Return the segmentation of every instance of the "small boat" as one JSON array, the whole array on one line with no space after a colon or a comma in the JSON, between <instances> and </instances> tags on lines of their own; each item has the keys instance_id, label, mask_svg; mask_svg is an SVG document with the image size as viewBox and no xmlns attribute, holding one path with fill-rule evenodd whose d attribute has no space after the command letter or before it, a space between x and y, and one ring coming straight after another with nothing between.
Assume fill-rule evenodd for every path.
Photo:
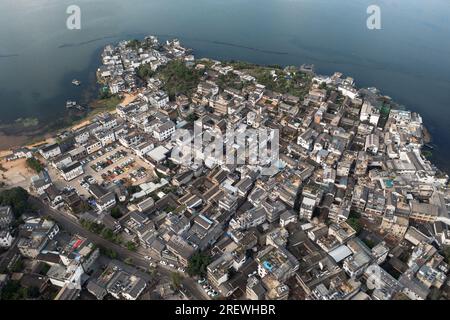
<instances>
[{"instance_id":1,"label":"small boat","mask_svg":"<svg viewBox=\"0 0 450 320\"><path fill-rule=\"evenodd\" d=\"M67 102L66 100L66 108L72 108L76 106L78 104L74 101L72 101L68 100Z\"/></svg>"},{"instance_id":2,"label":"small boat","mask_svg":"<svg viewBox=\"0 0 450 320\"><path fill-rule=\"evenodd\" d=\"M72 84L76 86L77 86L81 85L81 81L80 81L76 79L74 79L73 81L72 79Z\"/></svg>"}]
</instances>

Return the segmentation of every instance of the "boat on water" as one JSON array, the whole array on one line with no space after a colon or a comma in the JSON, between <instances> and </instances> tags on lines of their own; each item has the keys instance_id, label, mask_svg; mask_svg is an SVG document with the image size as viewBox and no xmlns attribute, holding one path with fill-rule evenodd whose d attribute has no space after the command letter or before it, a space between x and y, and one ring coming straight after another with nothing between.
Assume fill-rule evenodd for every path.
<instances>
[{"instance_id":1,"label":"boat on water","mask_svg":"<svg viewBox=\"0 0 450 320\"><path fill-rule=\"evenodd\" d=\"M72 82L73 85L77 86L81 85L81 81L77 80L78 79L73 79Z\"/></svg>"},{"instance_id":2,"label":"boat on water","mask_svg":"<svg viewBox=\"0 0 450 320\"><path fill-rule=\"evenodd\" d=\"M85 109L86 108L82 106L75 101L68 100L66 103L66 108L69 109L76 109L80 111L84 111Z\"/></svg>"},{"instance_id":3,"label":"boat on water","mask_svg":"<svg viewBox=\"0 0 450 320\"><path fill-rule=\"evenodd\" d=\"M73 101L70 100L66 101L66 108L72 108L77 106L77 105L76 101Z\"/></svg>"}]
</instances>

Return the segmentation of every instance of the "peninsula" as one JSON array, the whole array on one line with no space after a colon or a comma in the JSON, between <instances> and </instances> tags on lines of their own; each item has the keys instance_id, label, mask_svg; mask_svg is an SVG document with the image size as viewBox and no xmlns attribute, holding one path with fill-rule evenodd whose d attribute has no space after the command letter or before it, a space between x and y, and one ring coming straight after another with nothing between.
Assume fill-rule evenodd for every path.
<instances>
[{"instance_id":1,"label":"peninsula","mask_svg":"<svg viewBox=\"0 0 450 320\"><path fill-rule=\"evenodd\" d=\"M97 73L105 108L78 126L59 131L37 146L24 146L4 153L0 168L2 182L0 194L0 245L5 251L0 260L0 268L4 270L2 298L44 296L50 299L77 299L87 296L132 300L159 297L165 299L249 299L253 300L306 299L320 300L343 299L416 300L448 298L449 288L450 230L448 176L433 165L424 149L429 137L419 114L401 108L389 97L383 95L375 88L358 88L353 78L337 72L332 75L316 75L313 65L291 66L261 66L245 62L198 59L176 39L162 43L153 35L141 40L128 40L104 47ZM211 145L190 143L200 135L204 141L218 141L221 136L233 153L243 155L240 162L230 163L210 149ZM254 138L258 144L270 144L273 171L265 171L268 162L251 162ZM241 143L227 140L229 130L251 136L256 132L270 132L263 142L259 135ZM195 161L186 161L173 150L188 151ZM19 280L8 275L22 273Z\"/></svg>"}]
</instances>

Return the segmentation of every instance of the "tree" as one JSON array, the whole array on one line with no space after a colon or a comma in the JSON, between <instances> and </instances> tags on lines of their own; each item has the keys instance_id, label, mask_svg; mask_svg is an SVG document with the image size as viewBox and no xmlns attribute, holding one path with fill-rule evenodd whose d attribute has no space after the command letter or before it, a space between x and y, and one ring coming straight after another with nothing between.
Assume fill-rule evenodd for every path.
<instances>
[{"instance_id":1,"label":"tree","mask_svg":"<svg viewBox=\"0 0 450 320\"><path fill-rule=\"evenodd\" d=\"M217 83L219 87L225 89L229 87L239 90L243 89L243 84L239 76L231 72L228 73L224 75L219 75Z\"/></svg>"},{"instance_id":2,"label":"tree","mask_svg":"<svg viewBox=\"0 0 450 320\"><path fill-rule=\"evenodd\" d=\"M1 298L0 300L24 300L28 298L28 289L21 286L19 282L20 281L16 281L10 280L12 281L7 282L5 286L2 289L1 294Z\"/></svg>"},{"instance_id":3,"label":"tree","mask_svg":"<svg viewBox=\"0 0 450 320\"><path fill-rule=\"evenodd\" d=\"M113 95L110 91L108 87L104 86L106 87L102 87L99 91L99 98L102 100L108 99L112 97L113 97Z\"/></svg>"},{"instance_id":4,"label":"tree","mask_svg":"<svg viewBox=\"0 0 450 320\"><path fill-rule=\"evenodd\" d=\"M101 254L105 255L111 259L116 259L118 255L116 254L118 253L113 250L108 248L100 248L100 250Z\"/></svg>"},{"instance_id":5,"label":"tree","mask_svg":"<svg viewBox=\"0 0 450 320\"><path fill-rule=\"evenodd\" d=\"M127 188L127 191L129 194L133 194L138 192L142 190L141 189L139 186L132 185Z\"/></svg>"},{"instance_id":6,"label":"tree","mask_svg":"<svg viewBox=\"0 0 450 320\"><path fill-rule=\"evenodd\" d=\"M369 239L364 239L363 241L367 246L368 247L371 249L375 246L375 242L373 240Z\"/></svg>"},{"instance_id":7,"label":"tree","mask_svg":"<svg viewBox=\"0 0 450 320\"><path fill-rule=\"evenodd\" d=\"M155 276L158 274L156 267L152 266L148 269L147 273L154 277Z\"/></svg>"},{"instance_id":8,"label":"tree","mask_svg":"<svg viewBox=\"0 0 450 320\"><path fill-rule=\"evenodd\" d=\"M194 113L189 114L186 118L186 121L193 123L194 122L198 119L198 116Z\"/></svg>"},{"instance_id":9,"label":"tree","mask_svg":"<svg viewBox=\"0 0 450 320\"><path fill-rule=\"evenodd\" d=\"M155 74L155 73L152 69L151 65L149 64L142 64L136 69L136 73L139 78L143 80L145 80L154 76Z\"/></svg>"},{"instance_id":10,"label":"tree","mask_svg":"<svg viewBox=\"0 0 450 320\"><path fill-rule=\"evenodd\" d=\"M123 216L119 208L117 207L115 207L111 209L111 216L116 219L118 219Z\"/></svg>"},{"instance_id":11,"label":"tree","mask_svg":"<svg viewBox=\"0 0 450 320\"><path fill-rule=\"evenodd\" d=\"M20 257L11 267L11 271L14 272L21 272L24 268L24 264L22 259Z\"/></svg>"},{"instance_id":12,"label":"tree","mask_svg":"<svg viewBox=\"0 0 450 320\"><path fill-rule=\"evenodd\" d=\"M197 275L198 276L205 276L207 271L207 267L211 262L211 257L207 254L203 252L198 251L192 256L188 262L188 266L187 271L189 275L193 276Z\"/></svg>"},{"instance_id":13,"label":"tree","mask_svg":"<svg viewBox=\"0 0 450 320\"><path fill-rule=\"evenodd\" d=\"M20 217L26 210L30 209L28 202L29 195L27 191L21 187L16 187L11 189L2 191L0 194L0 204L6 206L11 206L13 212L16 218Z\"/></svg>"},{"instance_id":14,"label":"tree","mask_svg":"<svg viewBox=\"0 0 450 320\"><path fill-rule=\"evenodd\" d=\"M44 168L41 162L37 159L33 157L29 158L26 161L27 166L36 172L39 173L42 171L43 171Z\"/></svg>"},{"instance_id":15,"label":"tree","mask_svg":"<svg viewBox=\"0 0 450 320\"><path fill-rule=\"evenodd\" d=\"M351 211L348 219L346 222L357 232L355 233L359 233L363 228L360 222L360 217L361 217L359 213L354 211Z\"/></svg>"},{"instance_id":16,"label":"tree","mask_svg":"<svg viewBox=\"0 0 450 320\"><path fill-rule=\"evenodd\" d=\"M172 272L171 275L172 288L175 290L176 290L180 289L182 280L183 278L181 274L177 272Z\"/></svg>"},{"instance_id":17,"label":"tree","mask_svg":"<svg viewBox=\"0 0 450 320\"><path fill-rule=\"evenodd\" d=\"M188 68L184 62L179 60L174 60L169 62L166 66L162 67L162 68L159 74L164 83L164 90L168 93L170 97L174 97L180 93L186 94L190 94L197 86L200 80L201 75L201 71L190 68Z\"/></svg>"},{"instance_id":18,"label":"tree","mask_svg":"<svg viewBox=\"0 0 450 320\"><path fill-rule=\"evenodd\" d=\"M446 261L449 265L450 263L450 246L445 246L443 250L443 254L446 259Z\"/></svg>"},{"instance_id":19,"label":"tree","mask_svg":"<svg viewBox=\"0 0 450 320\"><path fill-rule=\"evenodd\" d=\"M31 298L38 298L40 295L40 291L38 287L33 287L35 286L28 288L28 296Z\"/></svg>"},{"instance_id":20,"label":"tree","mask_svg":"<svg viewBox=\"0 0 450 320\"><path fill-rule=\"evenodd\" d=\"M132 39L134 40L131 40L127 43L126 47L129 48L138 49L140 47L141 43L139 40L136 39Z\"/></svg>"},{"instance_id":21,"label":"tree","mask_svg":"<svg viewBox=\"0 0 450 320\"><path fill-rule=\"evenodd\" d=\"M91 221L83 219L80 219L80 224L86 229L92 232L97 234L101 234L104 228L105 228L103 224L97 223L95 221Z\"/></svg>"},{"instance_id":22,"label":"tree","mask_svg":"<svg viewBox=\"0 0 450 320\"><path fill-rule=\"evenodd\" d=\"M319 86L320 89L326 89L327 88L327 84L324 82L322 82Z\"/></svg>"},{"instance_id":23,"label":"tree","mask_svg":"<svg viewBox=\"0 0 450 320\"><path fill-rule=\"evenodd\" d=\"M132 241L128 241L126 245L127 249L131 251L136 251L137 249L137 248L136 244Z\"/></svg>"}]
</instances>

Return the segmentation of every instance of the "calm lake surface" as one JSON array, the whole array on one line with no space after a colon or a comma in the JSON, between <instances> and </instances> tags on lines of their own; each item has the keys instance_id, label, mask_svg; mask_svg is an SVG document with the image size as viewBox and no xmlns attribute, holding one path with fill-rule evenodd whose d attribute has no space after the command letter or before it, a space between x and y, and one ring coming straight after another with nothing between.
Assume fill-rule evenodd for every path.
<instances>
[{"instance_id":1,"label":"calm lake surface","mask_svg":"<svg viewBox=\"0 0 450 320\"><path fill-rule=\"evenodd\" d=\"M99 51L107 44L130 38L141 38L149 34L156 34L162 39L177 37L187 46L193 48L197 57L243 60L263 64L298 65L305 63L315 63L317 73L328 74L338 71L355 78L359 87L375 86L408 109L419 112L432 135L435 146L434 161L441 168L449 172L450 164L450 108L450 1L445 0L185 0L0 0L0 123L11 123L20 118L38 118L41 123L52 121L65 113L65 100L86 101L96 94L95 71L99 63ZM370 30L366 28L367 8L372 3L381 7L382 30ZM66 29L67 6L77 4L82 9L81 30ZM74 77L84 82L80 88L70 85Z\"/></svg>"}]
</instances>

